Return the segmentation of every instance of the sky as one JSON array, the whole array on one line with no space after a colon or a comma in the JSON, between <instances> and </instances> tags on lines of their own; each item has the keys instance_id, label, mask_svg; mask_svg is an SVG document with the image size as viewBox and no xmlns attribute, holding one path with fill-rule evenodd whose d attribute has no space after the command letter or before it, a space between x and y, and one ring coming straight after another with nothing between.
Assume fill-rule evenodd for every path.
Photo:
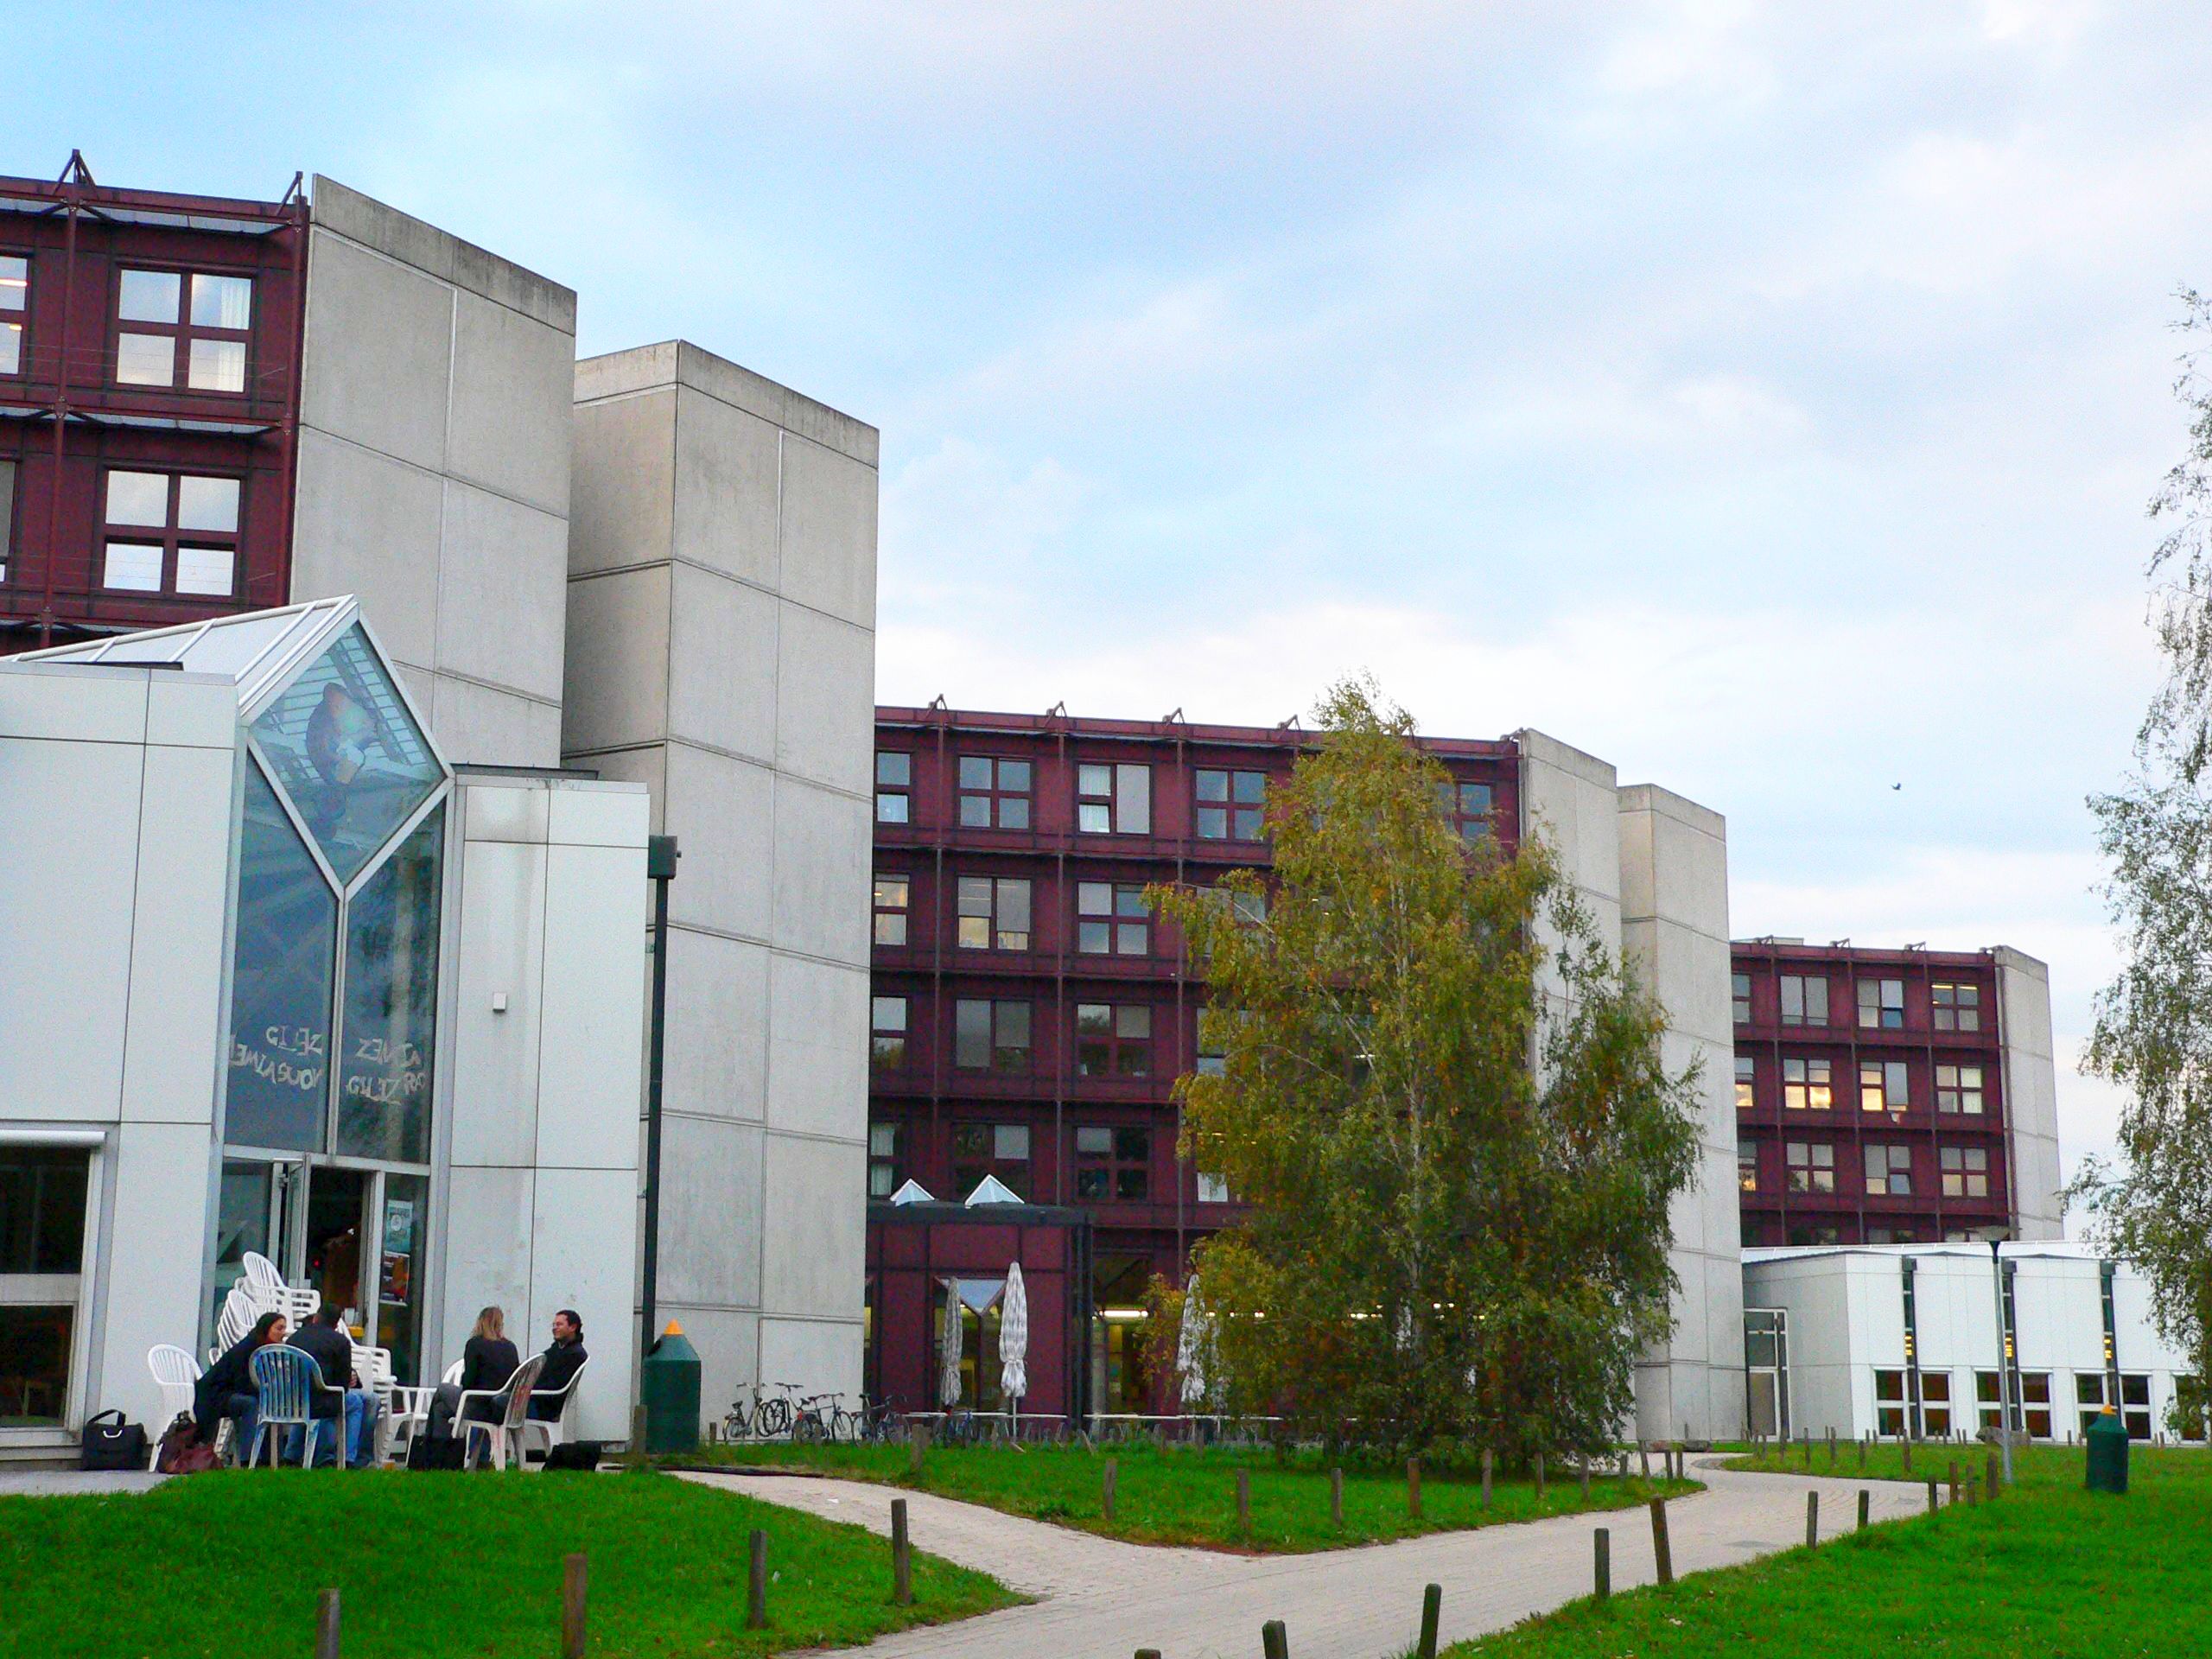
<instances>
[{"instance_id":1,"label":"sky","mask_svg":"<svg viewBox=\"0 0 2212 1659\"><path fill-rule=\"evenodd\" d=\"M0 0L0 172L54 175L77 147L103 182L274 198L298 168L341 180L575 288L583 353L682 336L868 421L883 432L878 696L888 702L1275 723L1363 670L1436 734L1544 730L1726 815L1733 932L1956 948L2009 944L2050 963L2064 1163L2109 1148L2119 1101L2074 1065L2114 957L2087 797L2119 783L2158 667L2144 620L2148 499L2185 433L2172 397L2178 284L2212 284L2212 39L2201 5L2146 0L1864 0L1847 7L1707 0L1654 3L887 4L81 6Z\"/></svg>"}]
</instances>

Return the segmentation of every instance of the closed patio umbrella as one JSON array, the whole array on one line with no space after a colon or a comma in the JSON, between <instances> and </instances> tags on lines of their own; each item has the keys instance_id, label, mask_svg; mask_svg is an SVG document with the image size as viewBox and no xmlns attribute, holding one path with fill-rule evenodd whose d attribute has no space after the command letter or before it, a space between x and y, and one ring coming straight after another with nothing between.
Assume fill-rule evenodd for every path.
<instances>
[{"instance_id":1,"label":"closed patio umbrella","mask_svg":"<svg viewBox=\"0 0 2212 1659\"><path fill-rule=\"evenodd\" d=\"M1009 1266L1001 1305L1000 1352L1001 1365L1001 1388L1010 1402L1010 1411L1018 1418L1019 1402L1027 1391L1026 1362L1029 1321L1024 1277L1018 1261Z\"/></svg>"},{"instance_id":2,"label":"closed patio umbrella","mask_svg":"<svg viewBox=\"0 0 2212 1659\"><path fill-rule=\"evenodd\" d=\"M1206 1373L1206 1359L1212 1344L1211 1318L1202 1300L1198 1276L1194 1274L1186 1281L1181 1324L1178 1342L1177 1369L1181 1377L1180 1397L1186 1408L1205 1404L1209 1398L1211 1382Z\"/></svg>"},{"instance_id":3,"label":"closed patio umbrella","mask_svg":"<svg viewBox=\"0 0 2212 1659\"><path fill-rule=\"evenodd\" d=\"M945 1300L939 1345L940 1378L940 1405L949 1408L957 1405L962 1393L961 1366L963 1347L963 1302L957 1280L945 1281Z\"/></svg>"}]
</instances>

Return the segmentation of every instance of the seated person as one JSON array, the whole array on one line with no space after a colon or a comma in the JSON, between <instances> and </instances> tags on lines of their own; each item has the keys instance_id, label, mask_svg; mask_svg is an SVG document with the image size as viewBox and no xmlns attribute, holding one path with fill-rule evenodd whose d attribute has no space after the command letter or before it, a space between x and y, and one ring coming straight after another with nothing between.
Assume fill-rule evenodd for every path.
<instances>
[{"instance_id":1,"label":"seated person","mask_svg":"<svg viewBox=\"0 0 2212 1659\"><path fill-rule=\"evenodd\" d=\"M556 1313L551 1323L552 1342L544 1353L543 1364L527 1408L528 1416L536 1421L552 1421L559 1418L567 1402L563 1392L588 1357L582 1340L581 1318L574 1310L563 1309Z\"/></svg>"},{"instance_id":2,"label":"seated person","mask_svg":"<svg viewBox=\"0 0 2212 1659\"><path fill-rule=\"evenodd\" d=\"M265 1344L285 1343L289 1327L283 1313L272 1312L259 1316L252 1328L210 1366L195 1382L194 1412L202 1444L213 1446L221 1422L227 1418L235 1423L232 1452L242 1460L250 1446L256 1423L258 1389L251 1370L251 1356Z\"/></svg>"},{"instance_id":3,"label":"seated person","mask_svg":"<svg viewBox=\"0 0 2212 1659\"><path fill-rule=\"evenodd\" d=\"M433 1438L448 1437L454 1432L453 1419L463 1393L503 1389L521 1363L515 1344L504 1337L504 1312L499 1306L483 1307L463 1351L461 1378L457 1384L441 1384L435 1395L429 1419L429 1431ZM468 1421L495 1421L498 1415L497 1402L487 1398L469 1402Z\"/></svg>"},{"instance_id":4,"label":"seated person","mask_svg":"<svg viewBox=\"0 0 2212 1659\"><path fill-rule=\"evenodd\" d=\"M361 1387L353 1369L353 1344L340 1325L338 1308L326 1303L290 1338L289 1345L308 1353L315 1361L323 1384L315 1390L310 1404L311 1415L322 1421L343 1418L342 1440L346 1466L352 1469L367 1468L373 1460L374 1431L381 1404L373 1392ZM303 1455L304 1431L295 1428L288 1438L287 1456Z\"/></svg>"}]
</instances>

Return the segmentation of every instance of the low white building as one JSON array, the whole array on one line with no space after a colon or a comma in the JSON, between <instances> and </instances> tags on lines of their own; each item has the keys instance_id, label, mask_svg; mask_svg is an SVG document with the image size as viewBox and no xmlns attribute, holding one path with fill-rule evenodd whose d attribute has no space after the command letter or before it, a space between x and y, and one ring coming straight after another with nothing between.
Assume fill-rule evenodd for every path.
<instances>
[{"instance_id":1,"label":"low white building","mask_svg":"<svg viewBox=\"0 0 2212 1659\"><path fill-rule=\"evenodd\" d=\"M2174 1433L2171 1409L2187 1362L2158 1334L2146 1281L2127 1262L2106 1260L2084 1245L2041 1242L2002 1244L1994 1258L1988 1245L1879 1246L1745 1249L1743 1258L1751 1433L1970 1438L2001 1421L2000 1388L2016 1402L2015 1428L2041 1441L2077 1437L2107 1402L2117 1408L2133 1439ZM1999 1296L2014 1357L2010 1385L2000 1384Z\"/></svg>"}]
</instances>

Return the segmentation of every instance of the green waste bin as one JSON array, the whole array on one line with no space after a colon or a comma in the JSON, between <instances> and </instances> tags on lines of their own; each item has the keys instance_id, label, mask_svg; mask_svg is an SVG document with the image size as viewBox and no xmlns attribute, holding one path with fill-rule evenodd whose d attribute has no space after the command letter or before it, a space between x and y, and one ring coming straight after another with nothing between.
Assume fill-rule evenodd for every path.
<instances>
[{"instance_id":1,"label":"green waste bin","mask_svg":"<svg viewBox=\"0 0 2212 1659\"><path fill-rule=\"evenodd\" d=\"M696 1450L699 1433L702 1366L698 1354L672 1320L642 1363L641 1402L645 1414L645 1451L651 1454Z\"/></svg>"},{"instance_id":2,"label":"green waste bin","mask_svg":"<svg viewBox=\"0 0 2212 1659\"><path fill-rule=\"evenodd\" d=\"M2107 1406L2086 1431L2087 1459L2086 1483L2087 1490L2125 1495L2127 1490L2129 1441L2124 1425L2113 1408Z\"/></svg>"}]
</instances>

